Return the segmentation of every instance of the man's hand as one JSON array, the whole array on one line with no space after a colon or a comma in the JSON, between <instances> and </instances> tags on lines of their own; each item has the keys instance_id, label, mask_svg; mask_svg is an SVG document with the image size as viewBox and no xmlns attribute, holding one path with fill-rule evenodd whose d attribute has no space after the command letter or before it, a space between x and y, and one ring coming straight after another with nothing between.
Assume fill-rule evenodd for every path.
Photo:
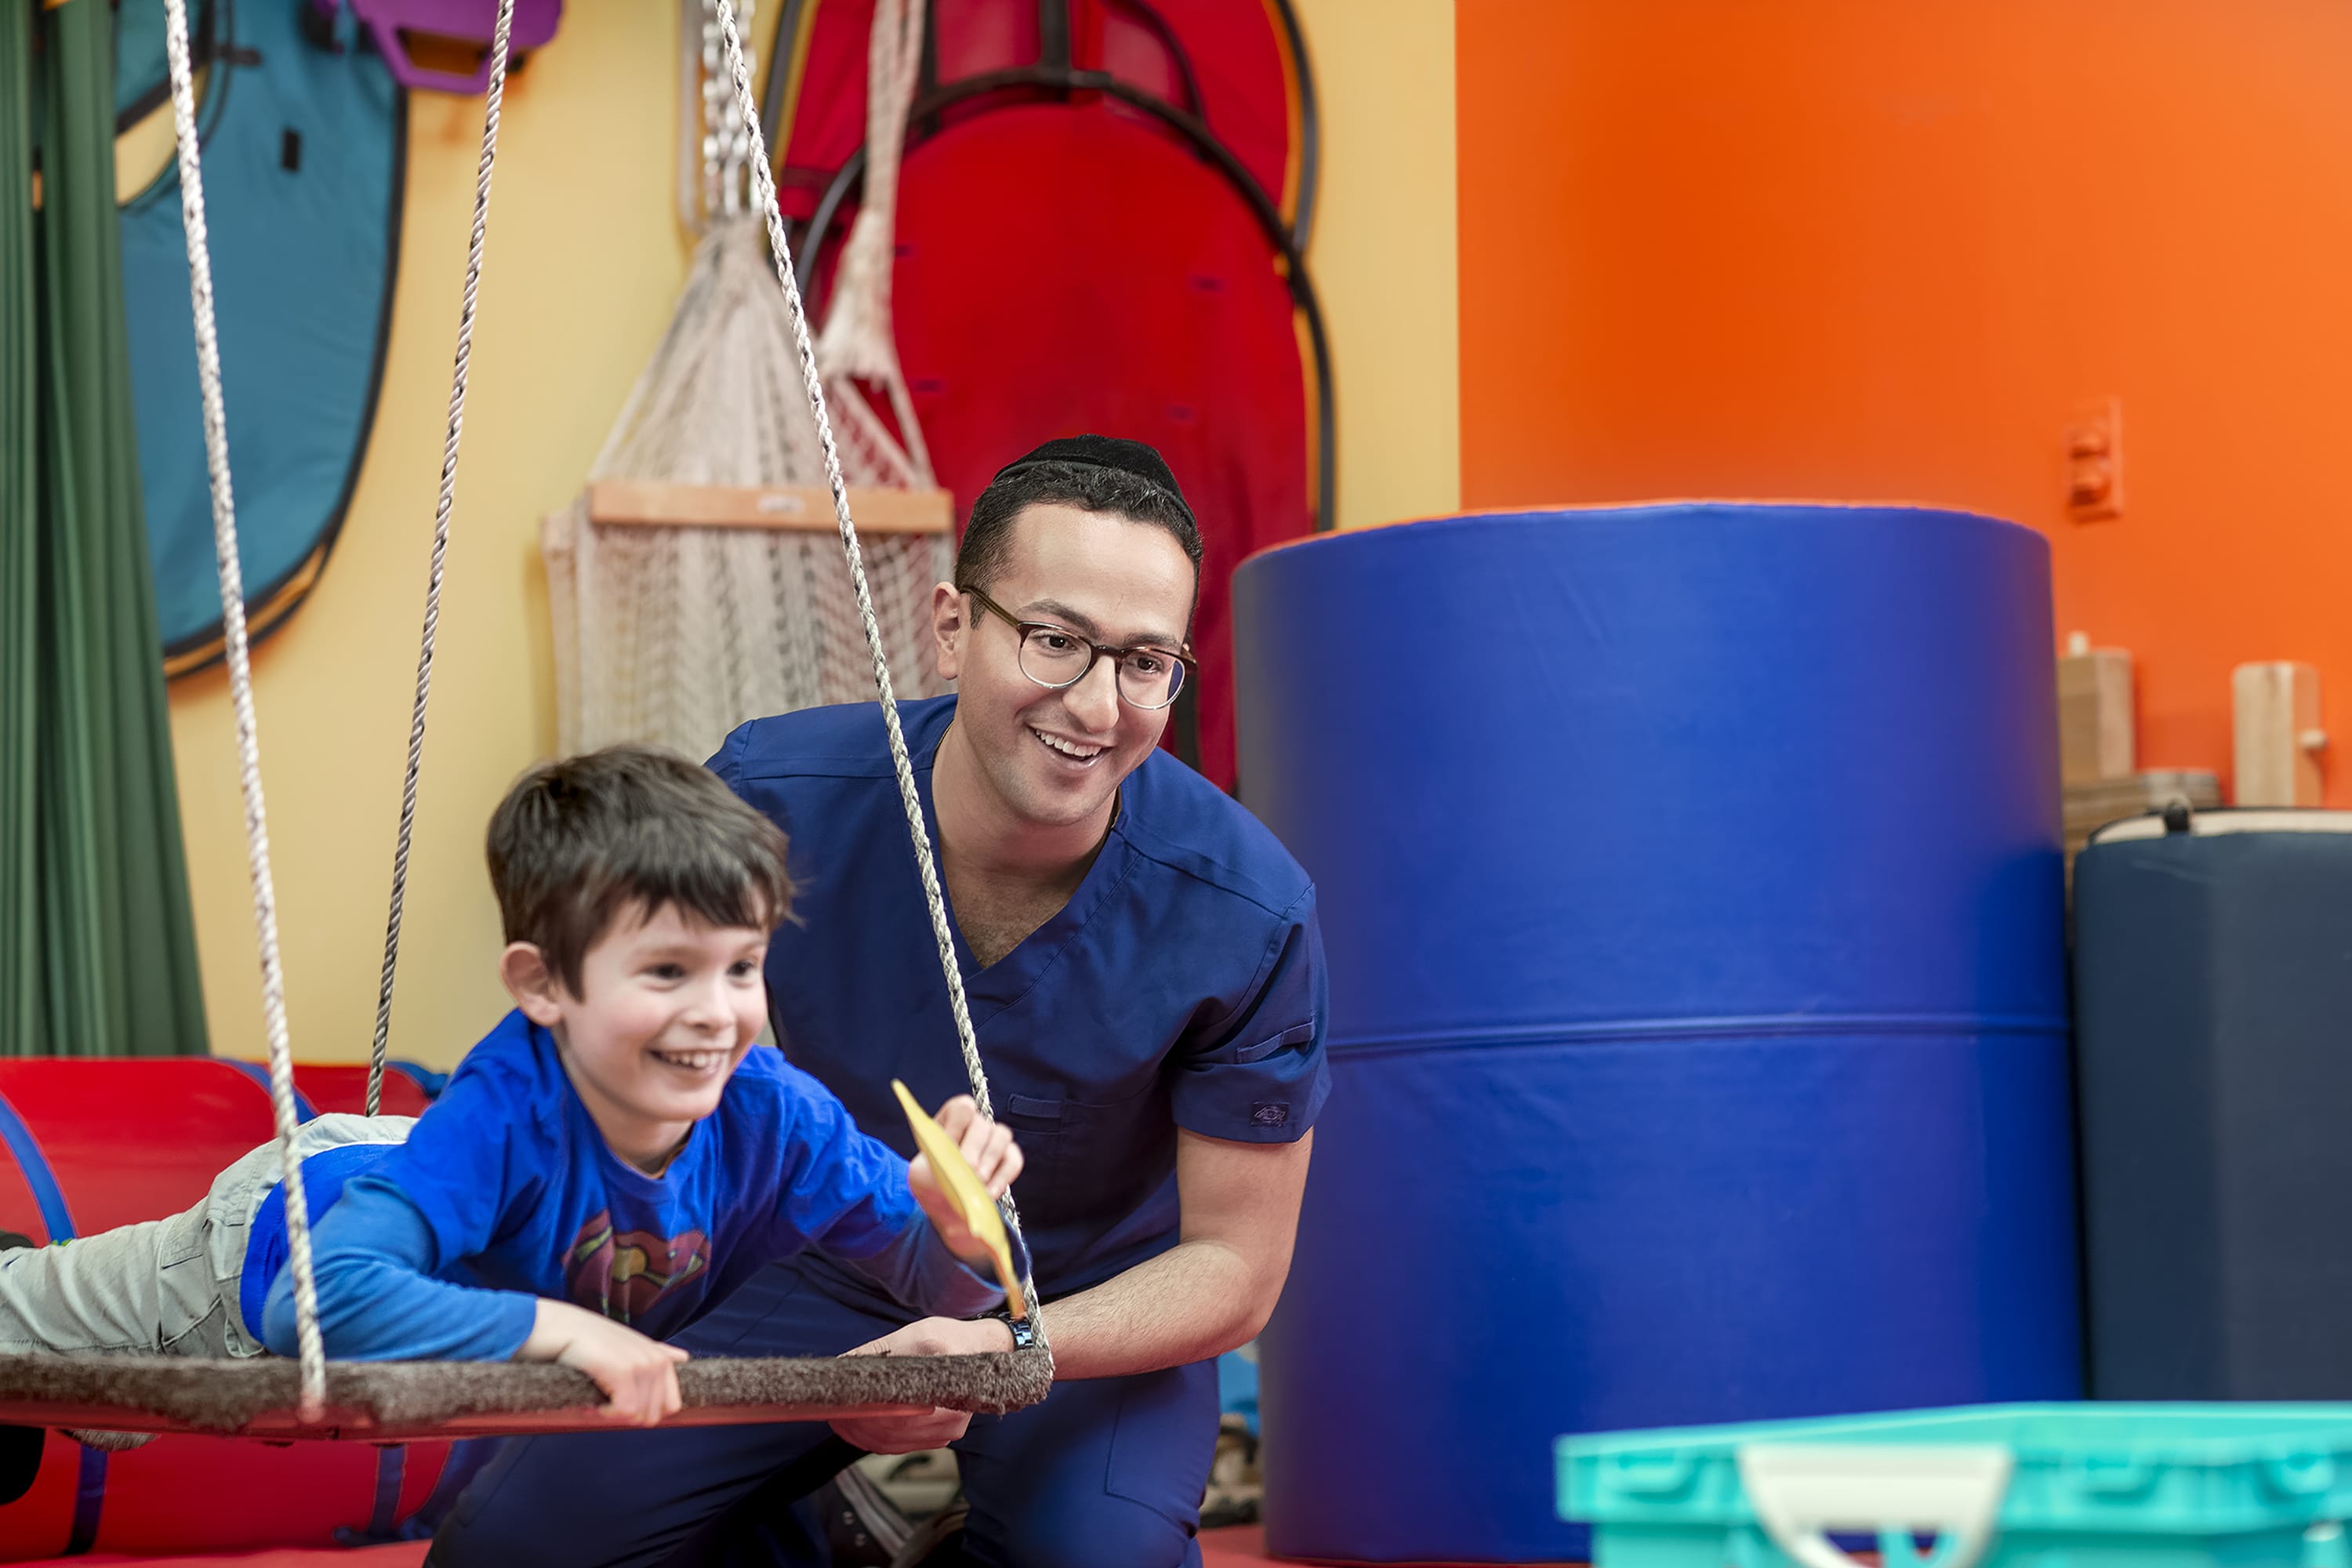
<instances>
[{"instance_id":1,"label":"man's hand","mask_svg":"<svg viewBox=\"0 0 2352 1568\"><path fill-rule=\"evenodd\" d=\"M973 1099L966 1094L948 1100L934 1118L964 1155L992 1199L1003 1197L1023 1168L1024 1157L1009 1129L980 1115ZM909 1165L908 1178L915 1198L943 1241L957 1257L974 1263L989 1261L992 1256L961 1219L926 1156L919 1153Z\"/></svg>"},{"instance_id":2,"label":"man's hand","mask_svg":"<svg viewBox=\"0 0 2352 1568\"><path fill-rule=\"evenodd\" d=\"M523 1361L551 1361L585 1373L608 1397L603 1414L614 1422L651 1426L680 1410L682 1404L675 1367L689 1358L684 1350L657 1342L633 1329L572 1304L542 1298L538 1300L532 1332L515 1358Z\"/></svg>"},{"instance_id":3,"label":"man's hand","mask_svg":"<svg viewBox=\"0 0 2352 1568\"><path fill-rule=\"evenodd\" d=\"M1092 1289L1055 1300L1052 1322L1056 1378L1061 1381L1129 1375L1213 1357L1251 1339L1261 1331L1278 1299L1287 1274L1313 1138L1311 1130L1295 1143L1257 1144L1211 1138L1179 1127L1176 1165L1181 1214L1180 1244Z\"/></svg>"},{"instance_id":4,"label":"man's hand","mask_svg":"<svg viewBox=\"0 0 2352 1568\"><path fill-rule=\"evenodd\" d=\"M936 1355L1007 1352L1013 1348L1011 1328L999 1319L971 1321L934 1318L921 1320L845 1353L852 1355ZM885 1455L918 1452L945 1447L962 1436L969 1425L970 1413L936 1407L928 1413L912 1416L844 1418L830 1423L839 1437L867 1452Z\"/></svg>"}]
</instances>

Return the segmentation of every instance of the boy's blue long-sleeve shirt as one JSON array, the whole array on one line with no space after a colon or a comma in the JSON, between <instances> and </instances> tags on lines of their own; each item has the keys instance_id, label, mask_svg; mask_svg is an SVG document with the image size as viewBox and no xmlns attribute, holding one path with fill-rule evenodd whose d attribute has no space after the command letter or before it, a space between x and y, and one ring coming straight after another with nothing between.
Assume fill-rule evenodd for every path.
<instances>
[{"instance_id":1,"label":"boy's blue long-sleeve shirt","mask_svg":"<svg viewBox=\"0 0 2352 1568\"><path fill-rule=\"evenodd\" d=\"M857 1129L838 1100L771 1048L753 1047L729 1082L717 1110L696 1126L663 1174L650 1177L614 1154L565 1076L552 1037L515 1012L475 1047L404 1143L375 1146L335 1193L312 1193L314 1269L327 1355L349 1360L510 1359L531 1332L539 1296L570 1301L660 1339L677 1331L758 1268L812 1247L858 1269L914 1311L968 1316L997 1304L1002 1291L950 1255L912 1198L903 1158ZM275 1353L294 1354L296 1334L290 1269L278 1269L257 1333Z\"/></svg>"}]
</instances>

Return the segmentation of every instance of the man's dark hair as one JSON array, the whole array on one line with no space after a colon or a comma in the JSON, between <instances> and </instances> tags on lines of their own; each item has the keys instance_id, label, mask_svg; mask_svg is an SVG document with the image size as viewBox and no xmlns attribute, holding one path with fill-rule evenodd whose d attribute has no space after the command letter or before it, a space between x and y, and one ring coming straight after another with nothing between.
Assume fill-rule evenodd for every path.
<instances>
[{"instance_id":1,"label":"man's dark hair","mask_svg":"<svg viewBox=\"0 0 2352 1568\"><path fill-rule=\"evenodd\" d=\"M1203 550L1197 523L1171 471L1156 451L1144 443L1097 436L1083 436L1046 443L1003 469L973 502L957 559L955 582L961 587L989 587L1004 566L1013 521L1030 505L1060 504L1163 528L1176 538L1194 568L1196 584Z\"/></svg>"},{"instance_id":2,"label":"man's dark hair","mask_svg":"<svg viewBox=\"0 0 2352 1568\"><path fill-rule=\"evenodd\" d=\"M579 995L584 954L625 911L640 908L647 918L669 905L714 926L771 929L789 916L792 894L785 835L706 769L673 753L646 746L618 745L532 767L520 776L490 818L487 845L489 873L500 907L506 940L537 945L565 988Z\"/></svg>"}]
</instances>

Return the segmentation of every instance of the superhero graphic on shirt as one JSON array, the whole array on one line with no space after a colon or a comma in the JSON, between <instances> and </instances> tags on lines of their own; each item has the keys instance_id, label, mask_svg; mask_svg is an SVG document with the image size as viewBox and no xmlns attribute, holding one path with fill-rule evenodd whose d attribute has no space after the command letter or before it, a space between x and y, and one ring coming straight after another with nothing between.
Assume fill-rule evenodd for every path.
<instances>
[{"instance_id":1,"label":"superhero graphic on shirt","mask_svg":"<svg viewBox=\"0 0 2352 1568\"><path fill-rule=\"evenodd\" d=\"M702 1231L689 1231L673 1238L636 1230L617 1234L608 1210L593 1216L583 1227L567 1251L565 1279L569 1300L625 1325L647 1319L668 1290L700 1279L709 1266L709 1240Z\"/></svg>"}]
</instances>

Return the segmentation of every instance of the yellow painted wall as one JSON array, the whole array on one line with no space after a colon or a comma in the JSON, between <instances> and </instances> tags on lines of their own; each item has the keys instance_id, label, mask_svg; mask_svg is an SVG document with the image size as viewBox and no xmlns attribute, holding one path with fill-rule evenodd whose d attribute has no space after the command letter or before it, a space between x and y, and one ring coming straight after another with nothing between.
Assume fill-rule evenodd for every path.
<instances>
[{"instance_id":1,"label":"yellow painted wall","mask_svg":"<svg viewBox=\"0 0 2352 1568\"><path fill-rule=\"evenodd\" d=\"M633 3L567 6L562 33L509 83L503 110L392 1041L394 1053L446 1067L499 1016L498 925L479 849L488 811L516 772L554 747L551 659L536 531L541 515L567 502L667 319L688 251L674 216L675 9L668 5ZM305 1060L364 1058L370 1038L481 125L482 101L414 94L396 308L376 426L341 541L310 602L256 656L257 700L295 1050ZM261 1056L257 964L226 677L217 671L173 683L172 718L208 1017L216 1053Z\"/></svg>"},{"instance_id":2,"label":"yellow painted wall","mask_svg":"<svg viewBox=\"0 0 2352 1568\"><path fill-rule=\"evenodd\" d=\"M492 969L499 935L479 851L488 814L514 773L555 746L545 591L536 544L539 518L568 501L667 319L688 250L673 216L676 11L666 3L568 6L562 33L509 85L503 119L392 1041L394 1055L449 1067L504 1005ZM481 102L421 93L412 100L408 194L396 308L378 420L347 527L313 597L256 658L257 699L295 1049L304 1060L363 1059L369 1044L480 126ZM1335 342L1342 521L1349 526L1452 509L1459 499L1453 19L1451 0L1305 0L1300 8L1325 109L1324 194L1311 258ZM214 1049L224 1055L262 1055L255 950L226 681L218 671L174 683L171 712Z\"/></svg>"},{"instance_id":3,"label":"yellow painted wall","mask_svg":"<svg viewBox=\"0 0 2352 1568\"><path fill-rule=\"evenodd\" d=\"M1307 260L1324 308L1335 368L1339 527L1351 528L1456 510L1460 500L1459 326L1456 251L1455 26L1454 0L1295 0L1317 81L1323 120L1322 190Z\"/></svg>"}]
</instances>

